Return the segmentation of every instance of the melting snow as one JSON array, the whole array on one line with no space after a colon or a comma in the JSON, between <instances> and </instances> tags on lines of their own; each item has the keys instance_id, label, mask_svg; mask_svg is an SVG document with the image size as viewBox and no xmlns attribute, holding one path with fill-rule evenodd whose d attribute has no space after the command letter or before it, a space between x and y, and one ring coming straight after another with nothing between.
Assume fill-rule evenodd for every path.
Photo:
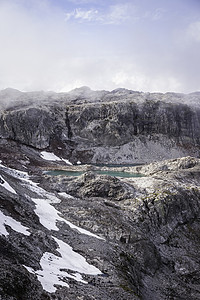
<instances>
[{"instance_id":1,"label":"melting snow","mask_svg":"<svg viewBox=\"0 0 200 300\"><path fill-rule=\"evenodd\" d=\"M27 172L20 171L12 168L7 167L2 164L2 162L0 162L0 167L1 167L9 173L11 172L12 174L13 176L17 177L17 175L21 177L26 176L27 176ZM8 172L9 170L10 172Z\"/></svg>"},{"instance_id":2,"label":"melting snow","mask_svg":"<svg viewBox=\"0 0 200 300\"><path fill-rule=\"evenodd\" d=\"M0 213L0 235L5 235L5 236L9 235L9 234L6 229L5 226L6 225L10 226L12 229L16 231L25 235L31 235L29 234L31 233L27 232L28 228L24 226L19 222L15 220L11 217L9 216L5 216L1 210Z\"/></svg>"},{"instance_id":3,"label":"melting snow","mask_svg":"<svg viewBox=\"0 0 200 300\"><path fill-rule=\"evenodd\" d=\"M73 164L69 161L69 160L61 158L60 158L53 153L45 151L42 151L40 154L43 159L51 161L64 161L66 164L71 165Z\"/></svg>"},{"instance_id":4,"label":"melting snow","mask_svg":"<svg viewBox=\"0 0 200 300\"><path fill-rule=\"evenodd\" d=\"M40 153L43 159L51 161L61 161L61 159L53 153L44 151L43 151Z\"/></svg>"},{"instance_id":5,"label":"melting snow","mask_svg":"<svg viewBox=\"0 0 200 300\"><path fill-rule=\"evenodd\" d=\"M61 257L60 257L48 252L44 253L41 259L40 263L42 270L36 271L29 267L23 266L30 272L36 274L44 289L51 293L56 291L55 284L59 285L69 287L68 283L66 282L66 278L70 278L83 283L87 283L83 279L81 274L96 275L101 274L100 270L88 263L84 257L74 251L69 245L54 237L59 246L57 250L60 253ZM0 165L7 173L17 178L22 180L23 184L33 192L34 192L39 196L47 198L45 199L32 199L36 204L35 212L39 217L42 225L51 230L60 230L56 225L56 221L62 221L69 225L72 229L76 229L81 233L100 239L103 239L84 229L78 227L58 215L59 213L49 202L57 203L61 201L54 194L47 192L29 179L29 175L25 172L23 172ZM9 216L5 216L0 210L0 235L6 236L9 234L6 229L5 225L9 226L14 230L25 235L29 235L28 228L24 226L19 222ZM8 183L4 179L0 177L3 186L14 193L16 193ZM65 193L60 193L61 196L68 197L73 197ZM74 272L72 273L68 273L68 269Z\"/></svg>"},{"instance_id":6,"label":"melting snow","mask_svg":"<svg viewBox=\"0 0 200 300\"><path fill-rule=\"evenodd\" d=\"M90 232L75 225L61 217L59 215L60 212L56 210L53 206L48 203L46 199L33 199L35 198L31 199L36 203L36 207L35 212L38 216L40 219L40 223L45 227L50 230L59 230L59 229L56 224L57 221L65 222L66 224L70 226L70 228L78 230L80 233L85 234L99 239L103 239L102 238Z\"/></svg>"},{"instance_id":7,"label":"melting snow","mask_svg":"<svg viewBox=\"0 0 200 300\"><path fill-rule=\"evenodd\" d=\"M28 173L23 171L21 171L7 167L3 166L5 165L0 164L0 167L4 169L3 170L8 174L11 175L16 178L18 179L22 179L28 181L29 177Z\"/></svg>"},{"instance_id":8,"label":"melting snow","mask_svg":"<svg viewBox=\"0 0 200 300\"><path fill-rule=\"evenodd\" d=\"M56 225L56 220L60 221L64 221L65 220L58 215L58 211L44 199L33 199L35 198L31 199L35 202L36 206L35 213L39 216L40 222L43 226L50 230L59 230L59 229Z\"/></svg>"},{"instance_id":9,"label":"melting snow","mask_svg":"<svg viewBox=\"0 0 200 300\"><path fill-rule=\"evenodd\" d=\"M66 220L58 215L60 213L53 206L48 203L59 203L61 200L53 194L48 192L42 188L37 185L39 184L34 182L29 179L29 175L25 172L19 171L14 169L8 168L2 165L0 165L9 174L19 179L23 180L23 183L26 184L26 188L30 189L31 191L36 193L36 194L42 198L38 199L31 199L37 204L35 212L39 216L41 224L47 228L51 230L58 230L60 229L56 226L56 222L59 221L65 222L66 224L70 226L70 228L75 229L79 232L96 238L104 240L104 239L88 231L77 226ZM69 197L73 197L65 193L61 193L62 196ZM44 198L46 199L41 199Z\"/></svg>"},{"instance_id":10,"label":"melting snow","mask_svg":"<svg viewBox=\"0 0 200 300\"><path fill-rule=\"evenodd\" d=\"M61 200L54 195L54 194L49 192L38 186L38 183L36 183L29 179L30 178L28 174L25 172L20 171L13 169L8 168L8 170L6 169L5 171L15 177L23 181L23 185L27 188L33 192L34 192L39 196L44 197L48 199L47 201L51 203L59 203Z\"/></svg>"},{"instance_id":11,"label":"melting snow","mask_svg":"<svg viewBox=\"0 0 200 300\"><path fill-rule=\"evenodd\" d=\"M15 190L0 176L0 182L1 186L2 186L10 192L14 194L17 194Z\"/></svg>"},{"instance_id":12,"label":"melting snow","mask_svg":"<svg viewBox=\"0 0 200 300\"><path fill-rule=\"evenodd\" d=\"M62 158L62 162L63 160L66 164L70 165L73 165L69 160L65 159Z\"/></svg>"},{"instance_id":13,"label":"melting snow","mask_svg":"<svg viewBox=\"0 0 200 300\"><path fill-rule=\"evenodd\" d=\"M73 251L72 247L60 240L54 237L53 237L60 247L56 250L61 254L61 258L53 254L48 252L44 253L40 261L40 263L42 270L34 271L31 267L23 266L30 272L36 274L44 289L51 293L56 291L55 284L59 285L69 287L69 286L63 279L67 277L86 284L87 282L83 280L81 274L95 275L102 274L99 269L89 264L84 257L77 253ZM66 271L69 269L75 272L70 274Z\"/></svg>"},{"instance_id":14,"label":"melting snow","mask_svg":"<svg viewBox=\"0 0 200 300\"><path fill-rule=\"evenodd\" d=\"M66 198L70 199L74 199L74 197L69 194L68 194L65 192L59 192L58 195L63 197Z\"/></svg>"}]
</instances>

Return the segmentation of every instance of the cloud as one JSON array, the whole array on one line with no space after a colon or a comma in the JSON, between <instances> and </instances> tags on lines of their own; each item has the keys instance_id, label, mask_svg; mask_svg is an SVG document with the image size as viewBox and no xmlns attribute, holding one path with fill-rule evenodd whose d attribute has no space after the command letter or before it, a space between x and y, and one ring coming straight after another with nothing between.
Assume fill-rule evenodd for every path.
<instances>
[{"instance_id":1,"label":"cloud","mask_svg":"<svg viewBox=\"0 0 200 300\"><path fill-rule=\"evenodd\" d=\"M93 21L97 21L99 18L98 14L99 14L98 10L96 9L82 10L84 9L78 8L73 11L65 14L65 20L67 21L71 19L71 18L78 19L81 21L89 21L89 22Z\"/></svg>"},{"instance_id":2,"label":"cloud","mask_svg":"<svg viewBox=\"0 0 200 300\"><path fill-rule=\"evenodd\" d=\"M45 9L46 15L42 7L40 10L38 6L37 11L29 10L26 7L18 5L18 2L13 1L12 3L9 2L0 4L0 27L4 30L0 30L1 50L0 61L1 69L0 67L1 89L9 86L18 88L23 90L40 89L51 89L50 84L54 89L56 76L62 70L62 61L73 52L73 47L68 47L68 40L73 36L73 29L70 34L70 27L66 28L62 24L63 12L55 14L55 11L51 11L51 7L48 7L48 10Z\"/></svg>"},{"instance_id":3,"label":"cloud","mask_svg":"<svg viewBox=\"0 0 200 300\"><path fill-rule=\"evenodd\" d=\"M187 31L187 33L186 31L188 37L191 39L192 39L197 42L200 42L200 21L197 21L192 23L188 26Z\"/></svg>"},{"instance_id":4,"label":"cloud","mask_svg":"<svg viewBox=\"0 0 200 300\"><path fill-rule=\"evenodd\" d=\"M144 91L144 92L153 91L175 91L180 90L183 88L180 81L175 77L173 75L165 74L160 74L160 73L155 76L151 77L146 70L137 70L138 66L135 66L135 68L129 69L128 68L123 70L123 69L115 74L112 78L112 82L117 86L122 86L126 88L128 88L132 87L133 90Z\"/></svg>"},{"instance_id":5,"label":"cloud","mask_svg":"<svg viewBox=\"0 0 200 300\"><path fill-rule=\"evenodd\" d=\"M168 16L170 10L165 7L160 7L160 1L154 0L155 6L151 7L148 1L134 1L111 0L107 2L102 1L100 6L99 1L73 0L69 5L69 0L56 1L50 0L0 0L0 37L1 43L0 66L0 90L9 86L22 90L45 90L66 91L85 84L93 89L114 89L120 87L145 91L176 91L187 92L200 90L200 76L199 72L200 66L199 56L200 48L200 20L188 14L187 19L183 13L178 20L177 14ZM150 13L144 17L146 10ZM144 6L139 6L141 2Z\"/></svg>"},{"instance_id":6,"label":"cloud","mask_svg":"<svg viewBox=\"0 0 200 300\"><path fill-rule=\"evenodd\" d=\"M98 0L67 0L70 2L77 5L88 4L94 4L98 3Z\"/></svg>"},{"instance_id":7,"label":"cloud","mask_svg":"<svg viewBox=\"0 0 200 300\"><path fill-rule=\"evenodd\" d=\"M119 24L124 22L128 20L130 20L131 16L133 12L133 5L132 5L128 3L124 3L126 4L121 4L113 5L111 6L109 11L105 17L104 19L104 23L109 24Z\"/></svg>"},{"instance_id":8,"label":"cloud","mask_svg":"<svg viewBox=\"0 0 200 300\"><path fill-rule=\"evenodd\" d=\"M125 3L123 4L119 4L111 5L107 7L104 9L99 10L95 8L85 9L81 8L77 8L72 11L65 14L66 18L64 19L67 21L74 19L74 20L78 20L81 22L97 22L103 24L110 24L114 25L121 24L129 20L134 19L134 14L135 10L133 5L129 3Z\"/></svg>"},{"instance_id":9,"label":"cloud","mask_svg":"<svg viewBox=\"0 0 200 300\"><path fill-rule=\"evenodd\" d=\"M162 19L165 15L166 14L166 10L162 8L157 8L153 10L146 11L144 15L144 18L153 20L154 21L158 21Z\"/></svg>"}]
</instances>

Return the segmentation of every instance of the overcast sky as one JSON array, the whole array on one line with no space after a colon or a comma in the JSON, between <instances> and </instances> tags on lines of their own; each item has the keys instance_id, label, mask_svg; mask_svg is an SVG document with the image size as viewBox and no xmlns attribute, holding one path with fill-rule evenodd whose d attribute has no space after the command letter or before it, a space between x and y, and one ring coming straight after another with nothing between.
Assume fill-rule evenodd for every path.
<instances>
[{"instance_id":1,"label":"overcast sky","mask_svg":"<svg viewBox=\"0 0 200 300\"><path fill-rule=\"evenodd\" d=\"M0 0L0 89L11 87L24 91L41 90L68 91L76 87L88 86L95 90L103 89L110 90L120 87L147 92L157 91L164 92L170 91L187 93L200 90L200 0L194 0L46 0Z\"/></svg>"}]
</instances>

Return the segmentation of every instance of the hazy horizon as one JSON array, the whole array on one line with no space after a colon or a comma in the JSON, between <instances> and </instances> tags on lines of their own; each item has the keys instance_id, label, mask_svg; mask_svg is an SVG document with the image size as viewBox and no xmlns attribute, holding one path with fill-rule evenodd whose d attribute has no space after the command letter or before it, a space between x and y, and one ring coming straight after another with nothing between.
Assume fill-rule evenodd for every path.
<instances>
[{"instance_id":1,"label":"hazy horizon","mask_svg":"<svg viewBox=\"0 0 200 300\"><path fill-rule=\"evenodd\" d=\"M148 92L150 91L144 91L134 90L122 87L118 87L114 89L98 89L96 90L91 88L87 86L78 86L80 87L76 87L71 90L65 91L55 91L50 89L48 90L30 90L26 91L17 89L15 88L9 87L1 89L0 90L1 93L6 91L9 93L5 93L8 95L14 91L22 93L54 93L59 94L59 93L63 94L64 93L68 93L73 92L77 90L77 92L85 93L85 91L82 89L88 88L92 92L106 92L111 93L119 89L123 90L123 89L131 91L136 93L149 94L179 94L186 95L195 94L199 94L200 96L200 91L193 91L186 93L182 92L166 91L163 92L157 91ZM87 95L87 91L86 90L86 95Z\"/></svg>"},{"instance_id":2,"label":"hazy horizon","mask_svg":"<svg viewBox=\"0 0 200 300\"><path fill-rule=\"evenodd\" d=\"M134 0L130 1L114 0L101 1L91 0L0 0L0 38L2 43L0 61L0 90L7 88L12 88L22 91L44 91L67 92L75 88L87 86L94 90L113 90L117 88L124 88L136 91L149 92L167 92L190 93L200 91L200 4L198 0Z\"/></svg>"}]
</instances>

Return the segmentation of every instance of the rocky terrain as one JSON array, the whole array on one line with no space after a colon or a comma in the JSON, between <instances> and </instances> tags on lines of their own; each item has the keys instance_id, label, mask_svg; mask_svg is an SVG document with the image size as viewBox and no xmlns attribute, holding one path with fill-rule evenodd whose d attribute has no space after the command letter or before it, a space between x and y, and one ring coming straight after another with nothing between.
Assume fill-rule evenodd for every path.
<instances>
[{"instance_id":1,"label":"rocky terrain","mask_svg":"<svg viewBox=\"0 0 200 300\"><path fill-rule=\"evenodd\" d=\"M0 300L108 300L112 299L137 300L200 299L200 218L200 178L199 135L200 118L198 93L189 95L173 94L150 94L129 91L122 89L111 92L101 91L95 92L86 88L75 90L68 94L44 93L22 93L14 90L5 90L0 92L2 106L0 120L0 252L1 259L0 270ZM142 177L116 177L100 174L96 171L105 171L121 172L125 174L140 174ZM78 176L50 175L47 170L77 171L82 173ZM93 163L119 164L114 166L100 166ZM186 103L191 96L190 106Z\"/></svg>"},{"instance_id":2,"label":"rocky terrain","mask_svg":"<svg viewBox=\"0 0 200 300\"><path fill-rule=\"evenodd\" d=\"M31 176L26 172L7 167L1 164L0 168L1 214L0 234L1 246L0 299L64 299L114 299L200 299L199 266L200 239L199 232L200 186L200 160L192 157L186 157L143 166L124 168L124 172L141 172L146 176L133 178L114 178L110 176L96 174L92 169L77 177L43 175L35 174ZM58 167L55 161L47 161L48 166L52 168Z\"/></svg>"},{"instance_id":3,"label":"rocky terrain","mask_svg":"<svg viewBox=\"0 0 200 300\"><path fill-rule=\"evenodd\" d=\"M118 89L111 92L101 91L94 92L87 88L81 88L68 93L59 94L53 93L24 93L13 90L5 90L0 92L0 101L2 108L0 115L0 138L8 139L39 149L48 149L63 157L68 158L74 163L78 161L85 163L111 163L116 164L147 163L159 160L182 157L189 155L199 157L200 133L200 111L199 107L200 93L195 93L186 95L171 93L164 94L135 92L123 89Z\"/></svg>"}]
</instances>

